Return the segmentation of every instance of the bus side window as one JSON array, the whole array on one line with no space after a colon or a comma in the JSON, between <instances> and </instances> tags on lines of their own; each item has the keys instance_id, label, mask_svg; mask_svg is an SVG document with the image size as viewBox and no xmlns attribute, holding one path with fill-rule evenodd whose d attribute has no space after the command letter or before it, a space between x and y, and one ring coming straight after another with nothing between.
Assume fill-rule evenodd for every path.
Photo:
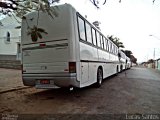
<instances>
[{"instance_id":1,"label":"bus side window","mask_svg":"<svg viewBox=\"0 0 160 120\"><path fill-rule=\"evenodd\" d=\"M92 35L93 43L96 47L97 44L96 37L95 29L92 28Z\"/></svg>"},{"instance_id":2,"label":"bus side window","mask_svg":"<svg viewBox=\"0 0 160 120\"><path fill-rule=\"evenodd\" d=\"M101 36L101 46L103 50L104 48L104 40L102 34Z\"/></svg>"},{"instance_id":3,"label":"bus side window","mask_svg":"<svg viewBox=\"0 0 160 120\"><path fill-rule=\"evenodd\" d=\"M106 51L106 39L104 37L104 48Z\"/></svg>"},{"instance_id":4,"label":"bus side window","mask_svg":"<svg viewBox=\"0 0 160 120\"><path fill-rule=\"evenodd\" d=\"M78 18L78 26L79 32L79 36L81 40L85 40L86 41L85 28L84 24L85 26L84 21L85 20L82 20L79 16Z\"/></svg>"},{"instance_id":5,"label":"bus side window","mask_svg":"<svg viewBox=\"0 0 160 120\"><path fill-rule=\"evenodd\" d=\"M115 45L113 45L114 50L113 48L114 51L112 52L115 54L116 53L115 50Z\"/></svg>"},{"instance_id":6,"label":"bus side window","mask_svg":"<svg viewBox=\"0 0 160 120\"><path fill-rule=\"evenodd\" d=\"M108 52L110 52L110 41L108 39Z\"/></svg>"},{"instance_id":7,"label":"bus side window","mask_svg":"<svg viewBox=\"0 0 160 120\"><path fill-rule=\"evenodd\" d=\"M114 54L116 54L116 46L114 44Z\"/></svg>"},{"instance_id":8,"label":"bus side window","mask_svg":"<svg viewBox=\"0 0 160 120\"><path fill-rule=\"evenodd\" d=\"M91 27L90 26L86 21L86 30L87 40L89 43L93 43L92 42L91 29Z\"/></svg>"},{"instance_id":9,"label":"bus side window","mask_svg":"<svg viewBox=\"0 0 160 120\"><path fill-rule=\"evenodd\" d=\"M118 55L118 47L116 47L116 55Z\"/></svg>"},{"instance_id":10,"label":"bus side window","mask_svg":"<svg viewBox=\"0 0 160 120\"><path fill-rule=\"evenodd\" d=\"M115 56L117 53L117 47L115 45Z\"/></svg>"},{"instance_id":11,"label":"bus side window","mask_svg":"<svg viewBox=\"0 0 160 120\"><path fill-rule=\"evenodd\" d=\"M115 54L115 45L113 43L113 54Z\"/></svg>"},{"instance_id":12,"label":"bus side window","mask_svg":"<svg viewBox=\"0 0 160 120\"><path fill-rule=\"evenodd\" d=\"M112 44L114 43L110 42L110 52L113 53L112 49L113 51L112 47Z\"/></svg>"},{"instance_id":13,"label":"bus side window","mask_svg":"<svg viewBox=\"0 0 160 120\"><path fill-rule=\"evenodd\" d=\"M106 47L107 51L109 51L108 42L107 38L106 40Z\"/></svg>"},{"instance_id":14,"label":"bus side window","mask_svg":"<svg viewBox=\"0 0 160 120\"><path fill-rule=\"evenodd\" d=\"M112 42L112 52L114 55L114 44Z\"/></svg>"},{"instance_id":15,"label":"bus side window","mask_svg":"<svg viewBox=\"0 0 160 120\"><path fill-rule=\"evenodd\" d=\"M112 52L114 55L114 44L112 42Z\"/></svg>"},{"instance_id":16,"label":"bus side window","mask_svg":"<svg viewBox=\"0 0 160 120\"><path fill-rule=\"evenodd\" d=\"M97 39L97 43L98 47L101 47L100 40L100 35L97 31L96 33Z\"/></svg>"}]
</instances>

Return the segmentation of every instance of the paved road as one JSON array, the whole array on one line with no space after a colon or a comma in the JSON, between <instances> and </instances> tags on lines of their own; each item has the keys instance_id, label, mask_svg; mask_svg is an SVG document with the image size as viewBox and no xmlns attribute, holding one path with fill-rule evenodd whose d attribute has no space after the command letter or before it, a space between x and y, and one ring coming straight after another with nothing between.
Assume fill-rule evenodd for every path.
<instances>
[{"instance_id":1,"label":"paved road","mask_svg":"<svg viewBox=\"0 0 160 120\"><path fill-rule=\"evenodd\" d=\"M143 67L134 67L129 71L127 71L127 78L131 78L136 79L136 78L139 79L154 80L158 81L156 80L160 81L160 71L153 69L147 69ZM120 74L120 76L122 75L124 74Z\"/></svg>"},{"instance_id":2,"label":"paved road","mask_svg":"<svg viewBox=\"0 0 160 120\"><path fill-rule=\"evenodd\" d=\"M11 113L24 114L28 113L37 114L54 114L58 113L73 114L78 114L76 113L84 114L82 113L91 114L96 114L117 113L115 114L122 113L132 113L136 114L149 113L160 113L160 72L152 69L148 69L139 67L134 67L129 70L123 72L116 76L111 77L105 80L100 88L95 88L92 86L81 89L77 89L70 92L63 89L46 90L40 89L31 88L4 93L0 94L0 113ZM11 82L15 85L20 86L22 85L20 71L10 70L9 69L10 73L7 72L8 70L1 69L0 71L3 71L3 77L7 77L7 80ZM4 85L0 87L6 86L10 86L10 84L5 84L1 81ZM20 83L14 82L11 80L20 81ZM1 74L1 80L6 80L2 78Z\"/></svg>"}]
</instances>

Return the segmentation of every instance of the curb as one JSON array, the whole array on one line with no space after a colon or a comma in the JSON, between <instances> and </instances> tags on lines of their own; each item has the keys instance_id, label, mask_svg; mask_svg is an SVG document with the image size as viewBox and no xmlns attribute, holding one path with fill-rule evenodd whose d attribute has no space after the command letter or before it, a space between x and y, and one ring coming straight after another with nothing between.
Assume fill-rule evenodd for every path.
<instances>
[{"instance_id":1,"label":"curb","mask_svg":"<svg viewBox=\"0 0 160 120\"><path fill-rule=\"evenodd\" d=\"M30 87L26 87L14 88L8 90L0 91L0 94L7 93L7 92L11 92L24 89L33 88L29 86Z\"/></svg>"}]
</instances>

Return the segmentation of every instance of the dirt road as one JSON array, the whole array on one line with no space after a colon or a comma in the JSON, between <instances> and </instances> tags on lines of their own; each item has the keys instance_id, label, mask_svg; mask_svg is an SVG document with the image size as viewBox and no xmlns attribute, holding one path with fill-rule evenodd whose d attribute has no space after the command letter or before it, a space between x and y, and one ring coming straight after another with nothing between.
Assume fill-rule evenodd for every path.
<instances>
[{"instance_id":1,"label":"dirt road","mask_svg":"<svg viewBox=\"0 0 160 120\"><path fill-rule=\"evenodd\" d=\"M96 88L92 86L81 89L75 89L72 91L68 91L63 89L59 89L47 90L31 88L4 93L0 95L0 113L28 114L69 114L105 114L111 113L115 114L128 113L138 114L149 113L160 113L160 72L153 70L144 68L136 67L131 68L131 69L121 73L117 76L115 76L105 79L101 87L100 88ZM7 73L2 77L9 76ZM14 79L13 78L12 74L10 79ZM19 79L20 79L19 71L18 73ZM18 78L16 75L16 79Z\"/></svg>"}]
</instances>

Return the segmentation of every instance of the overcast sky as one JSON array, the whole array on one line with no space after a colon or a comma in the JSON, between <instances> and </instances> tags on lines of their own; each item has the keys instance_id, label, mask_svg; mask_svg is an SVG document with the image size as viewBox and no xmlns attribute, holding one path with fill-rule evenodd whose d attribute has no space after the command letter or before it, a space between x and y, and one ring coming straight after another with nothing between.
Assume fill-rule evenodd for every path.
<instances>
[{"instance_id":1,"label":"overcast sky","mask_svg":"<svg viewBox=\"0 0 160 120\"><path fill-rule=\"evenodd\" d=\"M99 7L101 8L97 10L90 2L90 0L62 0L63 4L65 2L72 4L83 16L87 14L87 19L91 22L96 21L94 20L99 20L101 23L100 28L101 26L102 32L106 35L114 35L115 37L119 37L122 42L124 43L125 47L125 49L130 50L132 51L135 57L137 57L137 58L139 62L144 61L148 59L154 58L154 48L155 50L155 58L160 58L160 0L156 0L154 4L153 5L152 0L124 0L120 3L119 4L119 0L107 0L106 4ZM155 36L157 37L149 36L151 34Z\"/></svg>"},{"instance_id":2,"label":"overcast sky","mask_svg":"<svg viewBox=\"0 0 160 120\"><path fill-rule=\"evenodd\" d=\"M101 22L101 25L100 25L102 32L105 35L113 35L116 37L120 38L120 41L124 43L125 49L126 50L131 50L136 58L138 59L138 62L146 61L149 59L153 59L154 57L154 50L155 52L155 59L160 58L160 0L155 0L155 2L153 5L152 1L154 0L124 0L120 3L119 4L119 0L107 0L106 4L104 5L100 5L100 9L98 9L92 4L91 4L90 0L61 0L61 3L69 3L73 5L83 16L87 15L87 19L91 22L95 21L97 20ZM100 1L104 2L104 0L98 0ZM155 35L153 36L148 36L150 35Z\"/></svg>"}]
</instances>

